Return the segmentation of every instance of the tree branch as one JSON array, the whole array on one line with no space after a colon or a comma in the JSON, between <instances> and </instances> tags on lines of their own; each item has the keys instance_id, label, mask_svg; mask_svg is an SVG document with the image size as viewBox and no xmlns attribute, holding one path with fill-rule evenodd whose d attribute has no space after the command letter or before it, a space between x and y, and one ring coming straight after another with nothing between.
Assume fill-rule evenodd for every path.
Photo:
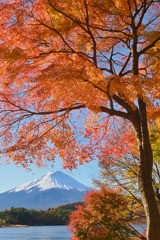
<instances>
[{"instance_id":1,"label":"tree branch","mask_svg":"<svg viewBox=\"0 0 160 240\"><path fill-rule=\"evenodd\" d=\"M112 109L102 106L100 106L101 111L110 115L111 116L115 116L123 118L129 120L131 120L131 117L129 113L121 112L123 111L118 111L114 109Z\"/></svg>"},{"instance_id":2,"label":"tree branch","mask_svg":"<svg viewBox=\"0 0 160 240\"><path fill-rule=\"evenodd\" d=\"M160 39L160 37L159 37L156 39L150 44L143 49L138 53L139 56L143 54L148 50L155 46L155 45Z\"/></svg>"}]
</instances>

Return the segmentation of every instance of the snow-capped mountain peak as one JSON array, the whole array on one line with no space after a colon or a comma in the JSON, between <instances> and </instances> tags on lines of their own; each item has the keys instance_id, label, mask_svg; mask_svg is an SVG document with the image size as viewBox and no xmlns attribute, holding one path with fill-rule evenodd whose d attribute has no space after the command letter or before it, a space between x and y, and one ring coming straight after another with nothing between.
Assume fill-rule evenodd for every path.
<instances>
[{"instance_id":1,"label":"snow-capped mountain peak","mask_svg":"<svg viewBox=\"0 0 160 240\"><path fill-rule=\"evenodd\" d=\"M24 190L29 192L33 190L34 188L38 188L39 191L43 191L55 188L56 190L56 188L68 190L73 189L77 189L80 191L87 191L90 189L77 181L76 180L60 171L51 171L53 172L48 172L48 173L28 183L22 185L9 191L10 192L18 192Z\"/></svg>"},{"instance_id":2,"label":"snow-capped mountain peak","mask_svg":"<svg viewBox=\"0 0 160 240\"><path fill-rule=\"evenodd\" d=\"M9 191L0 194L0 210L9 209L12 207L22 207L30 209L43 209L43 210L65 204L80 201L84 198L86 192L90 190L90 188L82 184L71 177L67 175L60 171L53 171L55 172L50 172L28 183L24 184Z\"/></svg>"}]
</instances>

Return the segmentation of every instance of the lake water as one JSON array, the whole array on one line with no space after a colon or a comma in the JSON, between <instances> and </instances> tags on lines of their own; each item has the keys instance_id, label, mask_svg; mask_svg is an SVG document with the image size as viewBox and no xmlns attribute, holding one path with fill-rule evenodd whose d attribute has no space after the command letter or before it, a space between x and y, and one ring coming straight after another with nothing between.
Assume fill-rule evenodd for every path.
<instances>
[{"instance_id":1,"label":"lake water","mask_svg":"<svg viewBox=\"0 0 160 240\"><path fill-rule=\"evenodd\" d=\"M65 226L37 226L33 227L16 227L4 228L0 228L0 240L70 240L70 238L72 235L72 233L67 230L69 229ZM134 227L138 230L143 233L145 229L145 225L143 224L139 225L134 225Z\"/></svg>"},{"instance_id":2,"label":"lake water","mask_svg":"<svg viewBox=\"0 0 160 240\"><path fill-rule=\"evenodd\" d=\"M38 226L34 227L18 227L4 228L0 228L0 240L42 240L69 240L72 234L69 232L66 226Z\"/></svg>"}]
</instances>

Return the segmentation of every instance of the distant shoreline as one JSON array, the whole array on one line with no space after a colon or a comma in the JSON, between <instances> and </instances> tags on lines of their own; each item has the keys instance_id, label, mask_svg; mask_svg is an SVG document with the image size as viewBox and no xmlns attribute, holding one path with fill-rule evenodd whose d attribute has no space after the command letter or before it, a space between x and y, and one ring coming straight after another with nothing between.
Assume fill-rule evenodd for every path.
<instances>
[{"instance_id":1,"label":"distant shoreline","mask_svg":"<svg viewBox=\"0 0 160 240\"><path fill-rule=\"evenodd\" d=\"M29 225L25 225L17 224L10 224L8 225L1 225L0 228L4 228L17 227L29 227Z\"/></svg>"}]
</instances>

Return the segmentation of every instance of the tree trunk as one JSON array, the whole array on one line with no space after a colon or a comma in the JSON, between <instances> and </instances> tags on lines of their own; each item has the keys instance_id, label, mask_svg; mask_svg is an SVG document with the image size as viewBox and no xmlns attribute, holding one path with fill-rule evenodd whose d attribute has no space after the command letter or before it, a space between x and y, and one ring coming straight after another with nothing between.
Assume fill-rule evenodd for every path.
<instances>
[{"instance_id":1,"label":"tree trunk","mask_svg":"<svg viewBox=\"0 0 160 240\"><path fill-rule=\"evenodd\" d=\"M136 116L136 129L138 142L139 146L140 160L139 168L138 179L139 190L141 195L147 222L147 240L160 240L160 216L154 190L152 183L153 158L148 129L147 122L146 106L143 100L139 98L139 113L137 118Z\"/></svg>"},{"instance_id":2,"label":"tree trunk","mask_svg":"<svg viewBox=\"0 0 160 240\"><path fill-rule=\"evenodd\" d=\"M159 240L160 238L160 218L157 204L154 191L152 184L152 178L150 173L149 172L145 163L148 159L146 159L143 157L141 157L141 162L139 168L139 175L138 179L139 189L141 195L146 217L147 225L147 239L150 240Z\"/></svg>"}]
</instances>

